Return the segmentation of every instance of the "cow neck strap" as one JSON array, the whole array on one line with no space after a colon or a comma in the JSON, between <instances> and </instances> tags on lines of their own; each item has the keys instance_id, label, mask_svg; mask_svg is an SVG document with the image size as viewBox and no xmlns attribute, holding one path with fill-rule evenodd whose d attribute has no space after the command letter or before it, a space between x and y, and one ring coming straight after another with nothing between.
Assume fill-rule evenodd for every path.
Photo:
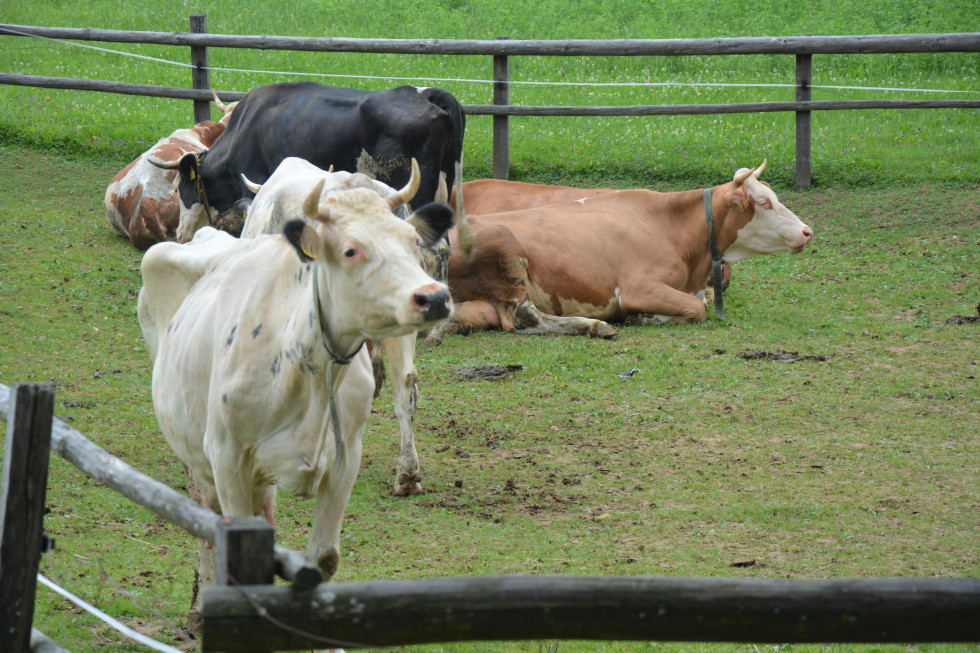
<instances>
[{"instance_id":1,"label":"cow neck strap","mask_svg":"<svg viewBox=\"0 0 980 653\"><path fill-rule=\"evenodd\" d=\"M318 322L320 327L321 341L326 351L332 360L332 364L327 364L328 374L327 382L328 388L328 406L331 417L331 422L335 435L336 448L335 467L335 472L339 470L343 460L345 451L344 439L342 435L334 388L334 366L347 366L364 346L365 340L361 340L360 344L349 354L339 357L330 346L328 342L325 322L322 311L318 285L318 272L314 268L311 272L313 279L312 284L314 304Z\"/></svg>"},{"instance_id":2,"label":"cow neck strap","mask_svg":"<svg viewBox=\"0 0 980 653\"><path fill-rule=\"evenodd\" d=\"M203 162L208 150L204 150L196 155L197 168L194 181L196 190L206 211L209 225L213 226L215 222L214 211L208 200L204 182L203 174L201 172Z\"/></svg>"},{"instance_id":3,"label":"cow neck strap","mask_svg":"<svg viewBox=\"0 0 980 653\"><path fill-rule=\"evenodd\" d=\"M724 320L723 307L722 268L723 259L714 236L713 227L712 196L712 188L705 188L703 191L703 201L705 209L706 221L709 233L709 247L712 258L712 273L715 311L720 319Z\"/></svg>"}]
</instances>

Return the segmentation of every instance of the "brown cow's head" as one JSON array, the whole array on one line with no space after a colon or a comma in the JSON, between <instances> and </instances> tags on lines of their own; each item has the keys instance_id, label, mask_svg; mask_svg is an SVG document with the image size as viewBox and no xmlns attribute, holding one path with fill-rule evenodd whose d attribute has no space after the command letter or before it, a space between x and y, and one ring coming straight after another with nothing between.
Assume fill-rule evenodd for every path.
<instances>
[{"instance_id":1,"label":"brown cow's head","mask_svg":"<svg viewBox=\"0 0 980 653\"><path fill-rule=\"evenodd\" d=\"M724 251L724 260L731 262L763 254L787 251L793 253L801 253L813 236L813 230L781 203L769 185L757 180L767 165L765 161L756 169L740 169L735 173L732 184L728 191L728 200L742 211L751 212L746 223L738 230L735 241Z\"/></svg>"}]
</instances>

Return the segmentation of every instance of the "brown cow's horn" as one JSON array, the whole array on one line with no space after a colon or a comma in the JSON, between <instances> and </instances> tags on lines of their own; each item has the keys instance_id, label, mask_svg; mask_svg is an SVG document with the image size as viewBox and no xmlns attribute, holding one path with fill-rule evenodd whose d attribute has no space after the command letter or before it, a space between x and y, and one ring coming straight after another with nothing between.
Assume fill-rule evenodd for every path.
<instances>
[{"instance_id":1,"label":"brown cow's horn","mask_svg":"<svg viewBox=\"0 0 980 653\"><path fill-rule=\"evenodd\" d=\"M412 157L412 171L410 179L406 186L393 195L388 196L386 200L391 210L394 210L402 205L411 201L419 189L421 178L419 167L416 158Z\"/></svg>"},{"instance_id":2,"label":"brown cow's horn","mask_svg":"<svg viewBox=\"0 0 980 653\"><path fill-rule=\"evenodd\" d=\"M179 164L179 160L165 161L154 156L147 157L148 162L155 166L159 168L166 169L175 169Z\"/></svg>"},{"instance_id":3,"label":"brown cow's horn","mask_svg":"<svg viewBox=\"0 0 980 653\"><path fill-rule=\"evenodd\" d=\"M741 185L748 177L754 173L755 168L751 168L753 169L748 169L742 173L735 176L733 181L737 185Z\"/></svg>"},{"instance_id":4,"label":"brown cow's horn","mask_svg":"<svg viewBox=\"0 0 980 653\"><path fill-rule=\"evenodd\" d=\"M302 207L303 214L310 219L316 219L320 216L319 207L319 203L323 188L325 184L325 179L321 178L316 185L303 202Z\"/></svg>"}]
</instances>

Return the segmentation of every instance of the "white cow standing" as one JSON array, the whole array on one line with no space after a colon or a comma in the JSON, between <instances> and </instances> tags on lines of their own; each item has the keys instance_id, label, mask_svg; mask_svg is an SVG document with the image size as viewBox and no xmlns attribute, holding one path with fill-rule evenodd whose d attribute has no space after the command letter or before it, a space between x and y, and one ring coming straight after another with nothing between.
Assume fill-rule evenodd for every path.
<instances>
[{"instance_id":1,"label":"white cow standing","mask_svg":"<svg viewBox=\"0 0 980 653\"><path fill-rule=\"evenodd\" d=\"M260 186L245 180L246 186L255 194L240 237L249 238L281 232L285 224L297 211L298 189L310 187L322 181L324 197L345 189L360 188L371 190L383 198L394 197L397 192L385 184L360 173L325 171L303 159L290 157L284 159L266 182ZM415 445L413 424L417 401L417 370L414 364L416 340L414 333L406 336L383 339L383 347L388 356L395 414L399 425L401 442L394 491L395 495L406 495L421 492L419 460ZM427 233L423 253L426 268L435 279L446 281L448 274L446 270L439 271L437 261L445 267L449 257L448 241ZM444 210L451 217L449 205L429 204L429 211ZM384 364L380 359L380 350L376 349L371 353L379 358L375 362L376 370ZM419 175L417 163L413 160L413 179ZM381 379L376 376L379 389Z\"/></svg>"},{"instance_id":2,"label":"white cow standing","mask_svg":"<svg viewBox=\"0 0 980 653\"><path fill-rule=\"evenodd\" d=\"M341 519L359 469L362 433L370 411L374 386L370 358L363 344L367 338L398 338L438 324L450 316L453 306L446 287L423 271L419 243L441 238L452 223L452 212L437 204L432 212L423 207L405 221L391 211L410 199L419 181L415 179L387 200L367 189L343 190L322 197L322 183L281 187L276 197L295 219L285 224L284 233L240 240L207 227L186 244L162 243L149 248L142 262L144 285L138 297L139 319L154 364L152 385L154 408L163 434L186 466L201 503L229 516L265 515L271 522L276 485L302 497L316 497L316 511L307 551L329 580L338 567ZM214 582L213 551L201 542L199 572L203 583Z\"/></svg>"}]
</instances>

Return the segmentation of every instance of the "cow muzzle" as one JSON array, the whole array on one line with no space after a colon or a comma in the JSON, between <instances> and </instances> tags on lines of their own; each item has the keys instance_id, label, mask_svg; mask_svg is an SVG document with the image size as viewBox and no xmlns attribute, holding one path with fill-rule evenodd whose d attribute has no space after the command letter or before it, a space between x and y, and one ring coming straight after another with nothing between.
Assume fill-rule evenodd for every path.
<instances>
[{"instance_id":1,"label":"cow muzzle","mask_svg":"<svg viewBox=\"0 0 980 653\"><path fill-rule=\"evenodd\" d=\"M415 292L412 297L412 311L425 322L433 322L448 318L452 314L453 304L447 287L441 284L421 289Z\"/></svg>"},{"instance_id":2,"label":"cow muzzle","mask_svg":"<svg viewBox=\"0 0 980 653\"><path fill-rule=\"evenodd\" d=\"M813 230L808 226L804 226L795 247L791 248L791 253L801 253L805 248L807 244L809 244L813 237Z\"/></svg>"}]
</instances>

